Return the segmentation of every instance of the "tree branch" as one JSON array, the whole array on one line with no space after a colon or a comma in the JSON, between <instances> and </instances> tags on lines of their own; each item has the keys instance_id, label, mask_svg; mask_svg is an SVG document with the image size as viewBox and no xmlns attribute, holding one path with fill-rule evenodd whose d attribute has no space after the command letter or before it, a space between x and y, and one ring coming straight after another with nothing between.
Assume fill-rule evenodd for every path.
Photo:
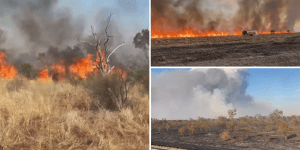
<instances>
[{"instance_id":1,"label":"tree branch","mask_svg":"<svg viewBox=\"0 0 300 150\"><path fill-rule=\"evenodd\" d=\"M125 44L125 42L123 42L123 43L115 48L110 54L107 58L107 62L109 62L109 58L117 49Z\"/></svg>"}]
</instances>

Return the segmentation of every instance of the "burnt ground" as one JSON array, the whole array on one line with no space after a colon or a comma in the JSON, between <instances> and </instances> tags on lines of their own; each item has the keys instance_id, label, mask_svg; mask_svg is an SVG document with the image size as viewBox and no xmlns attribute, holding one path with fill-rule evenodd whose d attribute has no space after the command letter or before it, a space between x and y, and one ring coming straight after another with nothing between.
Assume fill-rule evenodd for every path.
<instances>
[{"instance_id":1,"label":"burnt ground","mask_svg":"<svg viewBox=\"0 0 300 150\"><path fill-rule=\"evenodd\" d=\"M291 131L286 134L281 134L277 131L264 131L263 127L252 127L251 131L246 133L242 131L229 131L231 138L228 140L222 140L220 136L222 132L229 129L218 129L211 127L206 131L200 131L200 129L196 127L193 135L187 129L182 135L178 133L179 127L172 126L168 131L163 128L159 132L156 127L152 127L151 138L151 145L155 145L159 146L179 148L183 149L200 150L299 150L300 148L300 137L299 139L300 131ZM292 134L296 134L297 136L286 140L285 137Z\"/></svg>"},{"instance_id":2,"label":"burnt ground","mask_svg":"<svg viewBox=\"0 0 300 150\"><path fill-rule=\"evenodd\" d=\"M154 66L300 66L300 33L294 33L292 34L280 34L251 36L235 36L213 37L183 38L151 39L151 65Z\"/></svg>"}]
</instances>

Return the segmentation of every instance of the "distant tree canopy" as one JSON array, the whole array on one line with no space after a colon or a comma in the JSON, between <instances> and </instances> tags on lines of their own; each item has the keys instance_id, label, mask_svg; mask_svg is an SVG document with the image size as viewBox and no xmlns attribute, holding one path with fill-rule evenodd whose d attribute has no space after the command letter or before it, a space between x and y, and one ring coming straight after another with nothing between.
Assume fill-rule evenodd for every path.
<instances>
[{"instance_id":1,"label":"distant tree canopy","mask_svg":"<svg viewBox=\"0 0 300 150\"><path fill-rule=\"evenodd\" d=\"M149 44L149 30L147 29L143 29L141 33L140 32L136 34L135 38L134 36L134 40L133 42L136 48L144 49L143 50L145 55L148 60L149 55L148 57L148 53L149 49L148 50Z\"/></svg>"}]
</instances>

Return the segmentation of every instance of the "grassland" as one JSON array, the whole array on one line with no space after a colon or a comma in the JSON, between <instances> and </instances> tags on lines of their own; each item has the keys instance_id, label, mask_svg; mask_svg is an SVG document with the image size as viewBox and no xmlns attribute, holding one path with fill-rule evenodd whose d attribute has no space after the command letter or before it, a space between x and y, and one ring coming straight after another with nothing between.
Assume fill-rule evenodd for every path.
<instances>
[{"instance_id":1,"label":"grassland","mask_svg":"<svg viewBox=\"0 0 300 150\"><path fill-rule=\"evenodd\" d=\"M295 150L300 149L300 116L292 116L286 117L273 113L268 116L263 116L259 115L255 116L249 116L231 119L224 117L220 117L216 119L208 119L200 118L196 120L191 119L189 120L162 120L152 119L151 124L151 145L155 145L185 149L221 150L247 150L251 149L270 150Z\"/></svg>"},{"instance_id":2,"label":"grassland","mask_svg":"<svg viewBox=\"0 0 300 150\"><path fill-rule=\"evenodd\" d=\"M291 34L281 34L250 36L235 36L213 37L183 38L151 39L151 65L154 66L298 66L300 62L298 58L300 55L300 33L295 33Z\"/></svg>"},{"instance_id":3,"label":"grassland","mask_svg":"<svg viewBox=\"0 0 300 150\"><path fill-rule=\"evenodd\" d=\"M128 90L126 102L116 101L121 97L115 92L106 93L118 89L120 84L116 84L117 79L113 78L90 78L86 80L78 81L43 82L39 81L31 81L20 76L16 79L10 80L0 80L0 149L11 150L30 150L36 150L40 149L51 150L97 150L101 149L106 150L138 150L149 149L149 104L147 88L141 82L135 82L132 87Z\"/></svg>"}]
</instances>

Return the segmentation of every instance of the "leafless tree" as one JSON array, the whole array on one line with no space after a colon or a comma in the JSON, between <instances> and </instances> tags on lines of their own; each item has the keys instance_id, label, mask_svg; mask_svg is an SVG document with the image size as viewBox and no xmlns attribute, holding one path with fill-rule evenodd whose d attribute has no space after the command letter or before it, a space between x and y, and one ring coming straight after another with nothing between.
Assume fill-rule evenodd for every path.
<instances>
[{"instance_id":1,"label":"leafless tree","mask_svg":"<svg viewBox=\"0 0 300 150\"><path fill-rule=\"evenodd\" d=\"M125 42L117 46L116 47L116 48L111 51L111 47L110 49L107 48L107 44L110 38L114 37L112 36L108 33L108 29L112 23L110 22L112 14L110 14L108 18L107 23L105 30L106 39L103 45L104 45L104 50L101 49L101 44L102 38L99 38L94 30L94 28L95 27L91 26L91 35L94 39L95 41L95 48L97 56L96 60L97 60L96 68L99 69L102 74L103 75L105 76L109 74L114 67L109 65L110 57L116 50L125 44ZM87 41L81 41L78 38L79 42L83 42L87 43L91 45L94 45Z\"/></svg>"},{"instance_id":2,"label":"leafless tree","mask_svg":"<svg viewBox=\"0 0 300 150\"><path fill-rule=\"evenodd\" d=\"M233 120L233 119L236 114L236 109L232 109L234 110L228 110L229 119Z\"/></svg>"}]
</instances>

